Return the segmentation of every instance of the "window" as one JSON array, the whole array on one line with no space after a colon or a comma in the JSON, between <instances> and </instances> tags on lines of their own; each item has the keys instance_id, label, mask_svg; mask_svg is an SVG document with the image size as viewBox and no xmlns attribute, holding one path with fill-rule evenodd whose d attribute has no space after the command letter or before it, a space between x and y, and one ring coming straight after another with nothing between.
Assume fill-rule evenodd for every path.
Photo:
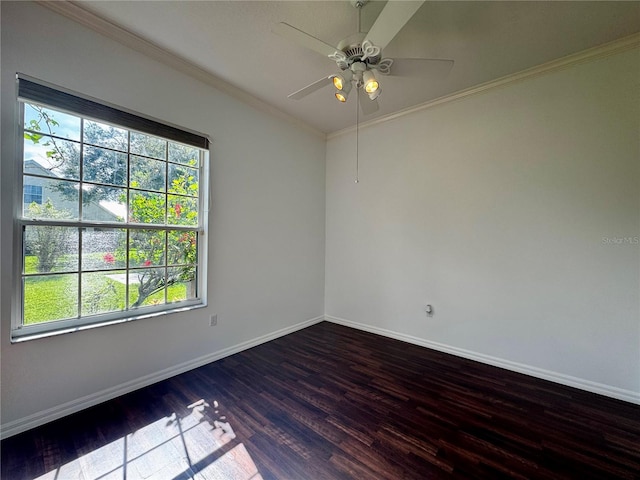
<instances>
[{"instance_id":1,"label":"window","mask_svg":"<svg viewBox=\"0 0 640 480\"><path fill-rule=\"evenodd\" d=\"M24 184L23 189L23 202L27 209L30 204L34 203L38 204L42 204L42 187L38 185L34 185Z\"/></svg>"},{"instance_id":2,"label":"window","mask_svg":"<svg viewBox=\"0 0 640 480\"><path fill-rule=\"evenodd\" d=\"M112 323L205 304L204 288L206 247L206 217L208 140L204 137L166 125L18 77L19 102L22 119L22 182L24 195L23 210L18 219L22 248L20 271L21 279L21 316L14 326L12 339L18 339L69 331L90 325Z\"/></svg>"}]
</instances>

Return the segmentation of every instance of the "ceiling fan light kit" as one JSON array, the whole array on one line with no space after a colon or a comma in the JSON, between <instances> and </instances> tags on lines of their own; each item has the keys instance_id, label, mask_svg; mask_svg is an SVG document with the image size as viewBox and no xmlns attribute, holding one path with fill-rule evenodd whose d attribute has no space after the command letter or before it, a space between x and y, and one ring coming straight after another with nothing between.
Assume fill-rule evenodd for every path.
<instances>
[{"instance_id":1,"label":"ceiling fan light kit","mask_svg":"<svg viewBox=\"0 0 640 480\"><path fill-rule=\"evenodd\" d=\"M363 87L365 91L369 94L373 93L379 89L379 84L371 70L366 70L363 74L362 78L363 82Z\"/></svg>"},{"instance_id":2,"label":"ceiling fan light kit","mask_svg":"<svg viewBox=\"0 0 640 480\"><path fill-rule=\"evenodd\" d=\"M380 49L369 44L369 56L364 52L359 44L354 46L352 45L343 46L343 52L335 52L331 57L335 59L338 66L343 69L341 73L333 76L333 82L337 90L342 90L353 83L358 88L363 88L366 93L370 94L379 89L379 84L372 70L376 65L372 63L368 63L371 59L380 60L379 54ZM343 96L335 95L340 102L344 102ZM361 37L365 34L357 34ZM338 46L340 47L345 41Z\"/></svg>"},{"instance_id":3,"label":"ceiling fan light kit","mask_svg":"<svg viewBox=\"0 0 640 480\"><path fill-rule=\"evenodd\" d=\"M381 94L382 90L379 86L377 89L370 93L368 93L369 99L372 100L376 100L380 94Z\"/></svg>"},{"instance_id":4,"label":"ceiling fan light kit","mask_svg":"<svg viewBox=\"0 0 640 480\"><path fill-rule=\"evenodd\" d=\"M341 88L337 89L335 93L335 96L337 100L343 103L347 101L348 95L352 88L352 85L349 81L348 83L340 84Z\"/></svg>"},{"instance_id":5,"label":"ceiling fan light kit","mask_svg":"<svg viewBox=\"0 0 640 480\"><path fill-rule=\"evenodd\" d=\"M341 73L333 76L333 84L337 90L343 90L346 85L350 85L354 74L350 70L346 70Z\"/></svg>"}]
</instances>

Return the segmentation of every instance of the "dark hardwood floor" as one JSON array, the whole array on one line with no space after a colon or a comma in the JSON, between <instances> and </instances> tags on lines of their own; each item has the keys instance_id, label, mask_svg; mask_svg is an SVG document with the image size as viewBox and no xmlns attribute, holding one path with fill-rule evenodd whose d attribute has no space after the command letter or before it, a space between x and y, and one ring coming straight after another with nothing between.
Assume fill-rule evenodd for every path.
<instances>
[{"instance_id":1,"label":"dark hardwood floor","mask_svg":"<svg viewBox=\"0 0 640 480\"><path fill-rule=\"evenodd\" d=\"M182 479L335 479L528 478L623 479L640 478L640 406L592 394L375 335L324 322L2 441L2 480Z\"/></svg>"}]
</instances>

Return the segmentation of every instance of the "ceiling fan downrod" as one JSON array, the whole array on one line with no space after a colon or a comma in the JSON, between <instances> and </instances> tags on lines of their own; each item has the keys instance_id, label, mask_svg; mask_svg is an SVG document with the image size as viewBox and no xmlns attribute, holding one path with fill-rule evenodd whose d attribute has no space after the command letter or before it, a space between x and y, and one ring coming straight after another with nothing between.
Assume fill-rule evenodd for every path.
<instances>
[{"instance_id":1,"label":"ceiling fan downrod","mask_svg":"<svg viewBox=\"0 0 640 480\"><path fill-rule=\"evenodd\" d=\"M361 34L361 8L370 0L352 0L351 2L352 6L358 10L357 21L357 32Z\"/></svg>"}]
</instances>

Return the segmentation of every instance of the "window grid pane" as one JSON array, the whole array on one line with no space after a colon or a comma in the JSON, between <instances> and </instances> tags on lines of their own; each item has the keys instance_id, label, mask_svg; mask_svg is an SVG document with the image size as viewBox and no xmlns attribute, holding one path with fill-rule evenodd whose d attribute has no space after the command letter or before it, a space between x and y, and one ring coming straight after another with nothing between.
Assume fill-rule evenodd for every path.
<instances>
[{"instance_id":1,"label":"window grid pane","mask_svg":"<svg viewBox=\"0 0 640 480\"><path fill-rule=\"evenodd\" d=\"M200 188L199 169L203 161L203 150L174 143L161 138L69 115L79 126L65 126L65 140L39 134L31 118L25 123L24 186L24 219L38 219L87 222L93 226L79 228L26 225L23 261L23 325L50 323L55 321L121 312L124 317L132 310L193 300L199 297L197 285ZM48 128L66 113L26 103L24 108L32 110L31 117L44 110L39 122ZM61 243L76 245L74 250L56 251L45 233L60 235L71 230L76 232L73 242L64 237ZM158 226L149 230L128 227L137 224L150 224ZM48 308L36 309L46 291ZM194 227L194 230L176 230L169 225ZM95 226L95 222L107 222L104 228ZM110 225L122 221L119 228ZM62 293L71 299L59 299Z\"/></svg>"}]
</instances>

